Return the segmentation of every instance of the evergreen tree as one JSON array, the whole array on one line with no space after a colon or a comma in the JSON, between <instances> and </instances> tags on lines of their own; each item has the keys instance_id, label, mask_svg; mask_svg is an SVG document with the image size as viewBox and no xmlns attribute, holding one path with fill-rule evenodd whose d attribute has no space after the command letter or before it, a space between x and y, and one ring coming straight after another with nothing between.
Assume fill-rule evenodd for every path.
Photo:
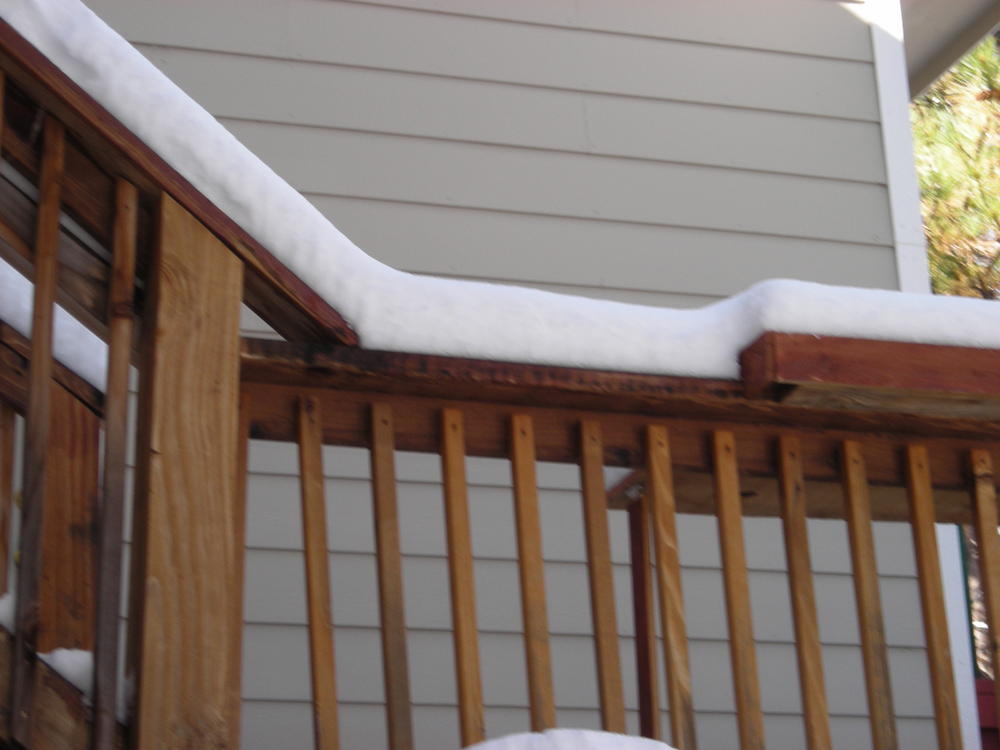
<instances>
[{"instance_id":1,"label":"evergreen tree","mask_svg":"<svg viewBox=\"0 0 1000 750\"><path fill-rule=\"evenodd\" d=\"M994 299L1000 296L1000 49L997 37L990 35L913 103L911 112L925 232L929 255L934 292Z\"/></svg>"}]
</instances>

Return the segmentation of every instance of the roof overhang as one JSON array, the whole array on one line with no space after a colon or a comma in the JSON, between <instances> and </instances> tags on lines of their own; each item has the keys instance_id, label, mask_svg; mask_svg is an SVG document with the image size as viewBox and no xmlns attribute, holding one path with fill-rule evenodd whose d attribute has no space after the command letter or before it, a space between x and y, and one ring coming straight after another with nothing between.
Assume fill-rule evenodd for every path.
<instances>
[{"instance_id":1,"label":"roof overhang","mask_svg":"<svg viewBox=\"0 0 1000 750\"><path fill-rule=\"evenodd\" d=\"M1000 25L1000 0L902 0L902 9L906 58L911 97L917 96L940 76L980 40Z\"/></svg>"}]
</instances>

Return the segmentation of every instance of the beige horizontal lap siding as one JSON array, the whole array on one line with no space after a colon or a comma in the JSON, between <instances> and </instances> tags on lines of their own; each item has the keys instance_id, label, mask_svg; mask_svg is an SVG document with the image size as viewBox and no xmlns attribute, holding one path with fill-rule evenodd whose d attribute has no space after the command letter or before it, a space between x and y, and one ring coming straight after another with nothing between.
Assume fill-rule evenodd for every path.
<instances>
[{"instance_id":1,"label":"beige horizontal lap siding","mask_svg":"<svg viewBox=\"0 0 1000 750\"><path fill-rule=\"evenodd\" d=\"M225 123L242 141L303 193L326 195L343 195L530 214L717 229L871 244L886 244L892 239L884 187L880 185L701 166L466 143L241 121ZM316 156L324 153L337 153L335 166Z\"/></svg>"},{"instance_id":2,"label":"beige horizontal lap siding","mask_svg":"<svg viewBox=\"0 0 1000 750\"><path fill-rule=\"evenodd\" d=\"M91 4L369 253L404 270L556 287L631 301L672 304L678 294L698 296L700 302L734 293L762 277L788 276L867 286L894 285L895 270L868 29L841 6L813 0L777 0L748 12L724 3L662 5L581 3L569 16L545 3L421 3L267 2L172 6L100 0Z\"/></svg>"}]
</instances>

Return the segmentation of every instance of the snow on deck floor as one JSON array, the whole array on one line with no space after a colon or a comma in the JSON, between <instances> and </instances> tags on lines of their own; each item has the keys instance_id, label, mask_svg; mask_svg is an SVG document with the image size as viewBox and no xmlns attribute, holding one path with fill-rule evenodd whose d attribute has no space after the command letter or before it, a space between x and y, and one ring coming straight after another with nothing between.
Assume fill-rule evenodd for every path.
<instances>
[{"instance_id":1,"label":"snow on deck floor","mask_svg":"<svg viewBox=\"0 0 1000 750\"><path fill-rule=\"evenodd\" d=\"M491 740L471 746L466 750L672 750L668 745L654 740L612 733L574 729L552 729L544 732L517 734Z\"/></svg>"},{"instance_id":2,"label":"snow on deck floor","mask_svg":"<svg viewBox=\"0 0 1000 750\"><path fill-rule=\"evenodd\" d=\"M983 301L835 287L788 280L765 281L734 297L697 310L664 309L561 295L531 289L411 275L391 268L366 255L318 211L78 0L0 0L0 15L69 76L350 321L366 348L602 369L719 378L739 377L738 353L765 331L818 334L1000 349L1000 306Z\"/></svg>"}]
</instances>

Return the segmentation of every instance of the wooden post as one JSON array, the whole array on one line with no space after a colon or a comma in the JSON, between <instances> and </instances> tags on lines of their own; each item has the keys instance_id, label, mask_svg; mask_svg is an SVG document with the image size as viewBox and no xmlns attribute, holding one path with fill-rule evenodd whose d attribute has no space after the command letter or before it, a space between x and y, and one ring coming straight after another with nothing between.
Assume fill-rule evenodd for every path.
<instances>
[{"instance_id":1,"label":"wooden post","mask_svg":"<svg viewBox=\"0 0 1000 750\"><path fill-rule=\"evenodd\" d=\"M65 136L62 124L50 116L45 121L38 210L36 219L34 291L26 432L23 461L23 496L21 530L21 563L19 568L12 678L12 737L27 746L30 742L34 653L37 646L39 608L38 604L43 506L46 491L47 465L52 408L51 402L53 361L52 354L54 303L56 288L61 183L65 156Z\"/></svg>"},{"instance_id":2,"label":"wooden post","mask_svg":"<svg viewBox=\"0 0 1000 750\"><path fill-rule=\"evenodd\" d=\"M849 536L861 643L865 674L873 745L874 750L894 750L898 747L888 666L888 661L874 548L869 491L865 463L860 444L854 441L845 441L842 448L843 484L845 499L845 515Z\"/></svg>"},{"instance_id":3,"label":"wooden post","mask_svg":"<svg viewBox=\"0 0 1000 750\"><path fill-rule=\"evenodd\" d=\"M464 422L462 412L456 409L444 409L441 416L442 446L441 450L450 589L451 593L456 677L459 699L460 736L463 747L484 740L485 733L474 585L475 587L465 460L465 445Z\"/></svg>"},{"instance_id":4,"label":"wooden post","mask_svg":"<svg viewBox=\"0 0 1000 750\"><path fill-rule=\"evenodd\" d=\"M132 347L134 278L139 201L137 189L123 179L116 184L113 242L114 249L108 310L109 338L107 381L105 396L105 436L103 494L100 513L94 700L94 750L111 750L117 737L116 714L116 690L117 686L123 514L124 509L128 406L128 384Z\"/></svg>"},{"instance_id":5,"label":"wooden post","mask_svg":"<svg viewBox=\"0 0 1000 750\"><path fill-rule=\"evenodd\" d=\"M713 434L714 475L726 604L730 638L730 648L741 750L764 750L764 732L751 612L749 584L745 555L741 500L734 437L731 432L719 430Z\"/></svg>"},{"instance_id":6,"label":"wooden post","mask_svg":"<svg viewBox=\"0 0 1000 750\"><path fill-rule=\"evenodd\" d=\"M144 322L134 522L132 628L136 644L133 654L137 692L132 745L139 750L201 747L236 748L233 714L238 711L238 665L233 665L234 610L242 610L241 566L242 550L238 473L239 319L242 288L242 264L201 224L164 193L159 209L158 236L149 272L149 295Z\"/></svg>"},{"instance_id":7,"label":"wooden post","mask_svg":"<svg viewBox=\"0 0 1000 750\"><path fill-rule=\"evenodd\" d=\"M653 531L661 625L664 635L664 652L671 725L671 742L680 750L696 750L697 746L689 657L676 527L676 507L669 441L666 427L651 424L646 431L647 494Z\"/></svg>"},{"instance_id":8,"label":"wooden post","mask_svg":"<svg viewBox=\"0 0 1000 750\"><path fill-rule=\"evenodd\" d=\"M308 621L315 744L317 750L338 750L340 745L337 697L335 674L334 639L329 572L329 561L322 453L322 425L316 398L303 396L299 403L299 457Z\"/></svg>"},{"instance_id":9,"label":"wooden post","mask_svg":"<svg viewBox=\"0 0 1000 750\"><path fill-rule=\"evenodd\" d=\"M975 531L979 547L980 569L989 634L989 652L994 675L1000 675L1000 539L996 492L992 458L988 450L978 449L970 452L970 466L974 482L972 492ZM996 706L1000 710L1000 691L995 691Z\"/></svg>"},{"instance_id":10,"label":"wooden post","mask_svg":"<svg viewBox=\"0 0 1000 750\"><path fill-rule=\"evenodd\" d=\"M594 420L587 420L580 424L581 461L581 476L584 522L598 681L603 730L611 732L625 733L625 710L622 684L607 514L607 498L603 470L603 450L600 423Z\"/></svg>"},{"instance_id":11,"label":"wooden post","mask_svg":"<svg viewBox=\"0 0 1000 750\"><path fill-rule=\"evenodd\" d=\"M806 521L806 497L799 441L795 438L783 436L779 440L780 495L790 591L796 638L796 645L807 742L809 750L829 750L832 746L829 723L823 667Z\"/></svg>"},{"instance_id":12,"label":"wooden post","mask_svg":"<svg viewBox=\"0 0 1000 750\"><path fill-rule=\"evenodd\" d=\"M0 594L6 594L8 590L8 577L9 573L8 562L12 546L11 531L11 521L13 498L14 443L15 439L15 410L8 404L0 400Z\"/></svg>"},{"instance_id":13,"label":"wooden post","mask_svg":"<svg viewBox=\"0 0 1000 750\"><path fill-rule=\"evenodd\" d=\"M645 491L640 498L629 506L630 567L633 599L633 613L635 632L635 648L640 736L660 740L661 733L660 728L656 630L654 610L655 604L652 579L650 539L649 506L648 495Z\"/></svg>"},{"instance_id":14,"label":"wooden post","mask_svg":"<svg viewBox=\"0 0 1000 750\"><path fill-rule=\"evenodd\" d=\"M948 628L936 535L932 486L927 449L920 445L909 445L906 450L907 460L907 485L910 504L911 522L919 583L939 749L944 750L961 750L962 742L954 677L951 658Z\"/></svg>"},{"instance_id":15,"label":"wooden post","mask_svg":"<svg viewBox=\"0 0 1000 750\"><path fill-rule=\"evenodd\" d=\"M511 457L514 491L515 516L522 608L525 636L525 651L532 732L539 732L555 726L556 720L553 687L544 576L544 567L535 462L536 458L533 422L529 415L514 415L511 420Z\"/></svg>"},{"instance_id":16,"label":"wooden post","mask_svg":"<svg viewBox=\"0 0 1000 750\"><path fill-rule=\"evenodd\" d=\"M392 407L385 403L375 403L371 410L371 456L373 503L376 545L387 726L390 750L413 750L413 727L407 650L402 563L394 456L395 448L395 434Z\"/></svg>"},{"instance_id":17,"label":"wooden post","mask_svg":"<svg viewBox=\"0 0 1000 750\"><path fill-rule=\"evenodd\" d=\"M46 653L61 648L92 650L94 641L94 577L97 547L94 531L99 485L99 446L100 418L54 380L50 385L53 421L48 448L48 470L42 511L41 550L41 574L38 595L39 604L37 650Z\"/></svg>"}]
</instances>

